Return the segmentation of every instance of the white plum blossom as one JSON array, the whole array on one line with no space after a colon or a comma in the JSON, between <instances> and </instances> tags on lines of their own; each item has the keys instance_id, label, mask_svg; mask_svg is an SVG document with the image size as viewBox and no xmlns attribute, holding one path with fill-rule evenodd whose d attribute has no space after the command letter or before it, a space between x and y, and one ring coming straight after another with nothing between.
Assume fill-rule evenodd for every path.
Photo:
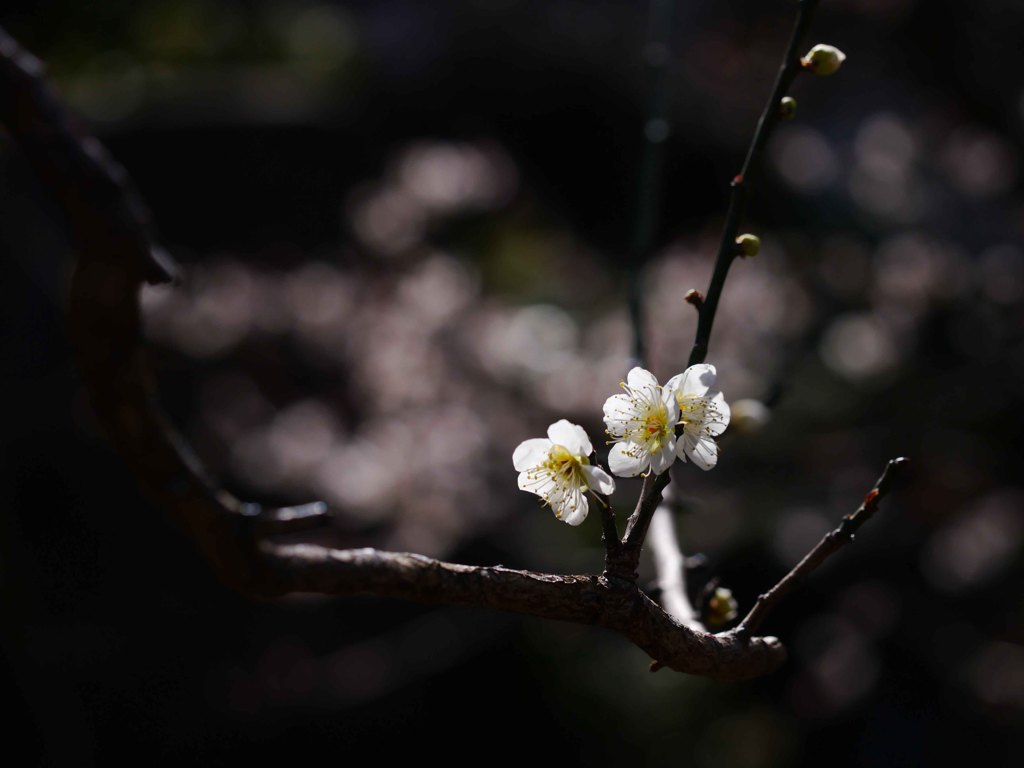
<instances>
[{"instance_id":1,"label":"white plum blossom","mask_svg":"<svg viewBox=\"0 0 1024 768\"><path fill-rule=\"evenodd\" d=\"M679 406L673 392L660 386L653 374L639 366L629 370L626 381L621 384L626 394L617 394L608 398L604 405L604 419L608 433L615 443L609 454L609 467L615 475L630 477L649 472L660 474L669 468L675 459L674 451L676 444L675 427L679 414Z\"/></svg>"},{"instance_id":2,"label":"white plum blossom","mask_svg":"<svg viewBox=\"0 0 1024 768\"><path fill-rule=\"evenodd\" d=\"M524 441L515 450L513 456L514 468L520 472L518 483L519 489L539 495L551 508L556 518L574 526L579 525L587 517L589 506L585 493L589 490L609 496L615 489L614 479L601 468L591 465L589 457L593 450L591 441L582 427L563 419L549 426L547 439L537 438Z\"/></svg>"},{"instance_id":3,"label":"white plum blossom","mask_svg":"<svg viewBox=\"0 0 1024 768\"><path fill-rule=\"evenodd\" d=\"M717 464L718 448L713 438L721 434L729 424L730 410L721 392L715 389L716 372L713 365L699 364L673 377L662 387L648 370L637 367L631 370L622 386L626 392L609 397L604 406L604 417L608 433L615 443L609 455L609 467L614 474L627 477L650 473L661 474L669 468L677 456L684 461L690 460L705 471ZM676 438L677 426L682 428L680 437Z\"/></svg>"},{"instance_id":4,"label":"white plum blossom","mask_svg":"<svg viewBox=\"0 0 1024 768\"><path fill-rule=\"evenodd\" d=\"M698 364L671 378L665 385L665 390L672 392L679 410L679 423L682 427L682 434L675 447L677 456L684 461L688 458L701 469L708 470L716 465L718 457L718 446L713 438L724 432L730 422L731 412L723 394L715 388L716 371L713 365Z\"/></svg>"}]
</instances>

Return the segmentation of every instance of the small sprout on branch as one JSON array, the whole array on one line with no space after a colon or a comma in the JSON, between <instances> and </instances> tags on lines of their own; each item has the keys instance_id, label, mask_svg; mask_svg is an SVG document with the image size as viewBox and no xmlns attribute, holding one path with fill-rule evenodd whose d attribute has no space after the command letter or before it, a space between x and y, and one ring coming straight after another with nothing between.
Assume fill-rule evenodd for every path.
<instances>
[{"instance_id":1,"label":"small sprout on branch","mask_svg":"<svg viewBox=\"0 0 1024 768\"><path fill-rule=\"evenodd\" d=\"M515 450L513 456L514 468L520 472L518 483L520 489L540 496L546 505L550 506L556 518L574 526L583 522L588 515L589 505L585 493L589 491L605 495L611 494L615 487L613 478L602 468L591 465L588 456L594 451L590 440L583 428L563 419L549 426L547 439L537 438L524 441Z\"/></svg>"},{"instance_id":2,"label":"small sprout on branch","mask_svg":"<svg viewBox=\"0 0 1024 768\"><path fill-rule=\"evenodd\" d=\"M685 301L693 306L698 310L700 310L704 301L704 296L698 289L690 289L684 296Z\"/></svg>"},{"instance_id":3,"label":"small sprout on branch","mask_svg":"<svg viewBox=\"0 0 1024 768\"><path fill-rule=\"evenodd\" d=\"M730 589L723 587L716 587L708 599L705 608L705 622L711 628L721 628L734 621L738 614L738 604Z\"/></svg>"},{"instance_id":4,"label":"small sprout on branch","mask_svg":"<svg viewBox=\"0 0 1024 768\"><path fill-rule=\"evenodd\" d=\"M738 236L735 240L739 255L746 257L755 257L760 251L760 247L761 243L760 238L755 235L748 233Z\"/></svg>"},{"instance_id":5,"label":"small sprout on branch","mask_svg":"<svg viewBox=\"0 0 1024 768\"><path fill-rule=\"evenodd\" d=\"M801 60L801 67L815 74L824 76L833 74L840 68L846 57L844 53L834 46L823 44L816 44Z\"/></svg>"},{"instance_id":6,"label":"small sprout on branch","mask_svg":"<svg viewBox=\"0 0 1024 768\"><path fill-rule=\"evenodd\" d=\"M795 117L797 109L797 102L795 98L786 95L779 103L779 117L784 120L789 120Z\"/></svg>"}]
</instances>

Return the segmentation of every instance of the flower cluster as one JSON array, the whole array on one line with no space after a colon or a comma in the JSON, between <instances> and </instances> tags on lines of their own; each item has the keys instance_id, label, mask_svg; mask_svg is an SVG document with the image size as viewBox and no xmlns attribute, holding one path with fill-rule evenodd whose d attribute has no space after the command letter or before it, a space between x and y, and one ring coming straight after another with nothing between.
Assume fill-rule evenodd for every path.
<instances>
[{"instance_id":1,"label":"flower cluster","mask_svg":"<svg viewBox=\"0 0 1024 768\"><path fill-rule=\"evenodd\" d=\"M717 464L718 449L714 439L726 429L730 418L730 410L721 392L715 390L716 371L712 365L694 365L673 377L662 388L651 373L641 368L632 368L622 386L626 393L611 396L604 405L604 418L608 432L615 443L609 456L609 466L614 474L627 477L649 472L660 474L669 468L675 459L690 460L705 471ZM677 437L678 427L682 434Z\"/></svg>"},{"instance_id":2,"label":"flower cluster","mask_svg":"<svg viewBox=\"0 0 1024 768\"><path fill-rule=\"evenodd\" d=\"M690 367L660 386L654 375L640 367L632 368L621 386L625 392L609 397L604 406L604 420L613 446L609 454L608 465L613 474L623 477L665 472L677 458L691 461L705 471L715 466L718 458L718 446L714 439L727 428L731 410L716 385L716 371L713 365L701 364ZM563 419L549 426L548 439L538 438L525 441L516 448L513 457L514 468L519 471L519 489L538 494L559 519L573 525L579 525L588 515L587 491L607 495L614 491L614 481L608 473L591 463L592 445L584 429Z\"/></svg>"}]
</instances>

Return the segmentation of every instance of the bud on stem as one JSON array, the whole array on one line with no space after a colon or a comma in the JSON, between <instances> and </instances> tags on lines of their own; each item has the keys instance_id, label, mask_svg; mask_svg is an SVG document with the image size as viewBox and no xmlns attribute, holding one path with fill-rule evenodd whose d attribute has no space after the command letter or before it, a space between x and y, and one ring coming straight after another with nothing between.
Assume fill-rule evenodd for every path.
<instances>
[{"instance_id":1,"label":"bud on stem","mask_svg":"<svg viewBox=\"0 0 1024 768\"><path fill-rule=\"evenodd\" d=\"M759 253L761 244L758 236L748 233L739 236L735 239L739 255L746 257L751 257L755 256Z\"/></svg>"},{"instance_id":2,"label":"bud on stem","mask_svg":"<svg viewBox=\"0 0 1024 768\"><path fill-rule=\"evenodd\" d=\"M833 74L839 69L846 57L844 53L834 46L823 44L816 44L801 60L801 67L818 75L826 76Z\"/></svg>"}]
</instances>

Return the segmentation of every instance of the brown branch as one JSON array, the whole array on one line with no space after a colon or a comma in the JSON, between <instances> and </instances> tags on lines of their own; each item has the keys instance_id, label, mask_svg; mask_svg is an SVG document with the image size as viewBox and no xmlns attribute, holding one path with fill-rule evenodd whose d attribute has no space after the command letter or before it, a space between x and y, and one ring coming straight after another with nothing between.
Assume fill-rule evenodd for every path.
<instances>
[{"instance_id":1,"label":"brown branch","mask_svg":"<svg viewBox=\"0 0 1024 768\"><path fill-rule=\"evenodd\" d=\"M599 494L598 498L600 509L602 528L602 539L606 552L606 564L617 558L621 547L614 510L608 497Z\"/></svg>"},{"instance_id":2,"label":"brown branch","mask_svg":"<svg viewBox=\"0 0 1024 768\"><path fill-rule=\"evenodd\" d=\"M875 513L881 500L888 492L899 475L909 463L908 459L901 457L890 461L873 488L868 492L859 508L851 514L844 517L840 525L825 535L805 557L769 591L759 596L754 606L734 631L736 635L742 637L756 631L766 617L783 598L799 583L842 547L852 542L856 533Z\"/></svg>"},{"instance_id":3,"label":"brown branch","mask_svg":"<svg viewBox=\"0 0 1024 768\"><path fill-rule=\"evenodd\" d=\"M160 410L141 335L139 289L144 281L166 280L170 272L152 238L147 215L123 172L94 138L75 125L43 77L41 65L0 28L0 118L62 208L77 255L69 300L68 320L82 376L98 421L130 468L148 497L166 510L192 538L224 582L250 595L275 596L300 591L337 595L363 594L425 602L487 607L603 627L618 632L654 657L660 666L721 679L741 679L766 674L781 665L786 651L776 639L715 636L680 625L636 588L635 580L596 576L564 576L450 564L415 555L364 550L341 551L313 545L276 545L265 536L325 523L329 517L325 506L317 504L274 511L241 502L219 488ZM668 477L653 479L626 536L633 573L641 539Z\"/></svg>"},{"instance_id":4,"label":"brown branch","mask_svg":"<svg viewBox=\"0 0 1024 768\"><path fill-rule=\"evenodd\" d=\"M602 539L605 549L606 570L609 562L617 561L621 548L621 543L619 537L615 513L609 496L594 492L593 496L597 499L600 511L602 530ZM592 465L598 465L596 452L592 452L589 457Z\"/></svg>"},{"instance_id":5,"label":"brown branch","mask_svg":"<svg viewBox=\"0 0 1024 768\"><path fill-rule=\"evenodd\" d=\"M610 577L632 581L636 580L639 561L651 519L662 500L662 493L669 482L669 475L667 471L659 475L648 475L644 480L637 506L627 522L621 545L614 554L609 552L606 557L605 574Z\"/></svg>"},{"instance_id":6,"label":"brown branch","mask_svg":"<svg viewBox=\"0 0 1024 768\"><path fill-rule=\"evenodd\" d=\"M785 659L785 651L776 638L756 638L748 641L729 635L714 635L682 627L634 585L592 575L561 576L496 567L479 567L442 562L414 554L383 552L371 549L338 551L312 545L263 546L272 566L278 568L291 590L336 595L366 594L431 603L488 607L546 618L602 627L623 635L654 658L658 666L722 680L739 680L761 675L776 668Z\"/></svg>"}]
</instances>

